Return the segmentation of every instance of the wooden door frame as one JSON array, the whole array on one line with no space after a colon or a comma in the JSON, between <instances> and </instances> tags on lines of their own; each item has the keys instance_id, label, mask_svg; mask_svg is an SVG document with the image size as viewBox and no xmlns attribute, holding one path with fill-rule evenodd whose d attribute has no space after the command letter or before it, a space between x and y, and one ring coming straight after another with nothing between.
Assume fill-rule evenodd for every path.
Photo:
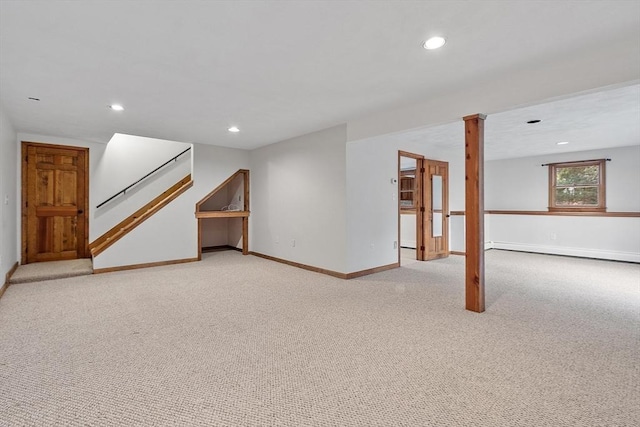
<instances>
[{"instance_id":1,"label":"wooden door frame","mask_svg":"<svg viewBox=\"0 0 640 427\"><path fill-rule=\"evenodd\" d=\"M424 248L423 235L423 217L424 213L423 196L423 175L421 171L423 167L424 156L419 154L398 150L397 167L398 182L397 197L398 243L397 247L398 253L398 263L400 266L401 258L401 199L400 195L401 161L401 157L412 158L416 160L416 177L415 179L416 187L416 259L421 260L424 256L424 251L420 248Z\"/></svg>"},{"instance_id":2,"label":"wooden door frame","mask_svg":"<svg viewBox=\"0 0 640 427\"><path fill-rule=\"evenodd\" d=\"M84 178L85 191L84 200L82 200L82 206L85 213L84 218L85 236L82 243L85 257L89 254L89 180L89 148L85 147L69 146L27 141L21 141L21 237L21 265L27 264L27 218L28 214L27 205L28 190L27 181L28 174L27 159L27 151L29 146L80 151L84 151Z\"/></svg>"}]
</instances>

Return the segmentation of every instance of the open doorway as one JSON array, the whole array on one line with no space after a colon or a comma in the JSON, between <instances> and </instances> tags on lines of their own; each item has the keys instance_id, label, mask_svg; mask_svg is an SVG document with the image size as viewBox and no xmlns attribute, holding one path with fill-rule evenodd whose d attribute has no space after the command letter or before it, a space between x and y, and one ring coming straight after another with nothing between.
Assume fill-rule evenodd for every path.
<instances>
[{"instance_id":1,"label":"open doorway","mask_svg":"<svg viewBox=\"0 0 640 427\"><path fill-rule=\"evenodd\" d=\"M421 171L423 156L418 154L398 151L398 223L399 227L398 234L398 259L401 266L421 260L422 236L423 213L422 204L422 180Z\"/></svg>"},{"instance_id":2,"label":"open doorway","mask_svg":"<svg viewBox=\"0 0 640 427\"><path fill-rule=\"evenodd\" d=\"M401 266L417 261L423 261L447 257L449 253L448 167L448 162L426 159L421 155L403 151L399 151L398 156L398 259Z\"/></svg>"}]
</instances>

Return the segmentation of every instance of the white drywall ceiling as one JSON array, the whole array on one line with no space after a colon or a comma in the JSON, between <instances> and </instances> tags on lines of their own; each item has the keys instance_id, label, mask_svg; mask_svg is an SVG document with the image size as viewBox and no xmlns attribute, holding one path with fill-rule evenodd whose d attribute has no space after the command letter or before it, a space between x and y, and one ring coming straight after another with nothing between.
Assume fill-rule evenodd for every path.
<instances>
[{"instance_id":1,"label":"white drywall ceiling","mask_svg":"<svg viewBox=\"0 0 640 427\"><path fill-rule=\"evenodd\" d=\"M538 155L591 150L604 148L636 145L640 145L640 85L636 84L618 88L600 91L489 115L485 122L485 160L492 160L523 157ZM458 153L464 148L464 123L462 119L457 122L443 125L412 130L370 139L383 139L400 147L407 146L415 147L419 152ZM534 124L526 123L536 119L542 122ZM556 145L563 141L570 142L566 145Z\"/></svg>"},{"instance_id":2,"label":"white drywall ceiling","mask_svg":"<svg viewBox=\"0 0 640 427\"><path fill-rule=\"evenodd\" d=\"M105 142L116 132L172 140L244 148L254 148L441 94L473 81L484 82L508 79L510 74L534 65L550 64L568 54L595 55L608 45L625 46L630 55L640 57L640 3L633 1L377 1L312 1L291 2L269 1L19 1L0 1L0 102L18 131ZM439 51L424 51L420 42L434 34L445 34L449 43ZM122 103L127 110L120 113L107 109L110 103ZM230 135L226 129L235 124L242 132Z\"/></svg>"}]
</instances>

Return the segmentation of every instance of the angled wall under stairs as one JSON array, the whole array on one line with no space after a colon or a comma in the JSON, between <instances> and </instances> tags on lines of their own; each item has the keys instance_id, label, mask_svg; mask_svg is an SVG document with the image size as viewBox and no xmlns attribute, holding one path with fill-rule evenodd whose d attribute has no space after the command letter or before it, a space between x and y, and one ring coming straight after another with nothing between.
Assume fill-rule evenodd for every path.
<instances>
[{"instance_id":1,"label":"angled wall under stairs","mask_svg":"<svg viewBox=\"0 0 640 427\"><path fill-rule=\"evenodd\" d=\"M91 243L89 247L92 257L96 257L145 221L180 195L193 186L193 181L190 174L189 174L165 191L122 221Z\"/></svg>"}]
</instances>

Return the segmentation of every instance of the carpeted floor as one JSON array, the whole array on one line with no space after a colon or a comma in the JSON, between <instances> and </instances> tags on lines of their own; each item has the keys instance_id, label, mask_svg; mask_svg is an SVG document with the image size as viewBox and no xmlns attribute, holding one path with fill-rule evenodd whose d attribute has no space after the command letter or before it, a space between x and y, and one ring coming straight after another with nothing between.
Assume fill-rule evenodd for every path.
<instances>
[{"instance_id":1,"label":"carpeted floor","mask_svg":"<svg viewBox=\"0 0 640 427\"><path fill-rule=\"evenodd\" d=\"M0 426L537 426L639 426L640 265L529 254L493 250L486 253L487 311L478 315L464 310L464 256L418 263L347 282L231 251L206 254L202 262L9 286L0 303Z\"/></svg>"},{"instance_id":2,"label":"carpeted floor","mask_svg":"<svg viewBox=\"0 0 640 427\"><path fill-rule=\"evenodd\" d=\"M79 276L92 274L93 272L91 259L76 259L72 260L43 262L20 265L10 279L10 284L34 282Z\"/></svg>"}]
</instances>

